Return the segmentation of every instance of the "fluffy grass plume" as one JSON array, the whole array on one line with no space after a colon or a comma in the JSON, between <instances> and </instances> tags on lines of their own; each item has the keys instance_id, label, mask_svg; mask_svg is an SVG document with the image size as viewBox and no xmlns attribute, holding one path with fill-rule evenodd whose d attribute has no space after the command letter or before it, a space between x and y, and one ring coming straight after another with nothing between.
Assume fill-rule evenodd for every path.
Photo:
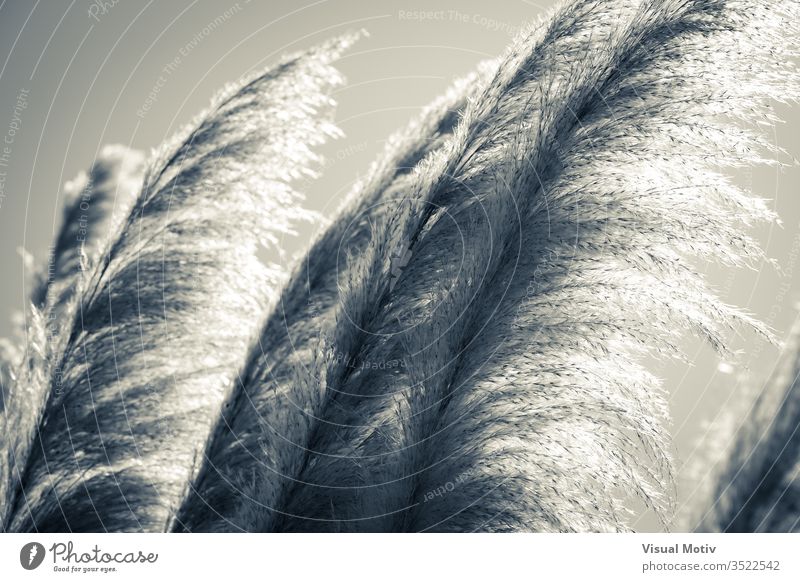
<instances>
[{"instance_id":1,"label":"fluffy grass plume","mask_svg":"<svg viewBox=\"0 0 800 582\"><path fill-rule=\"evenodd\" d=\"M0 369L0 380L2 384L0 411L0 525L0 531L8 531L7 523L18 488L22 462L29 456L41 419L42 405L48 394L45 373L48 347L46 321L42 309L31 303L24 314L20 313L16 315L16 337L10 340L5 339L0 343L3 359Z\"/></svg>"},{"instance_id":2,"label":"fluffy grass plume","mask_svg":"<svg viewBox=\"0 0 800 582\"><path fill-rule=\"evenodd\" d=\"M80 273L88 264L96 264L99 254L104 251L109 237L116 233L119 225L129 213L141 188L145 162L144 155L123 145L108 145L103 148L88 174L83 173L67 184L65 191L65 207L61 229L55 241L44 282L47 296L41 297L34 296L34 304L48 304L48 321L60 321L59 315L65 308L75 288Z\"/></svg>"},{"instance_id":3,"label":"fluffy grass plume","mask_svg":"<svg viewBox=\"0 0 800 582\"><path fill-rule=\"evenodd\" d=\"M775 0L580 0L558 7L547 20L524 30L503 57L457 85L393 138L330 227L319 236L278 297L272 297L283 271L257 260L258 244L273 248L294 222L307 217L291 181L312 174L313 147L332 135L330 90L340 79L330 63L355 37L347 36L284 62L225 91L205 114L153 157L130 214L94 261L84 250L64 248L67 264L87 266L62 293L49 288L38 303L63 305L61 332L48 341L44 313L34 305L25 356L15 355L26 389L43 396L25 414L30 439L3 445L3 530L144 531L611 531L627 529L627 497L633 495L663 514L671 469L663 426L667 411L658 380L642 366L645 356L680 357L681 333L693 333L725 353L725 336L734 326L764 327L716 298L693 266L698 259L734 266L760 263L764 253L744 232L752 223L775 219L764 203L728 181L727 168L771 162L778 154L759 131L776 121L767 103L798 98L797 45L800 5ZM769 508L783 507L798 456L778 473L760 461L737 473L755 475ZM796 414L773 397L774 432L784 431ZM738 498L719 507L744 507L775 528L779 516ZM755 459L788 458L768 446Z\"/></svg>"},{"instance_id":4,"label":"fluffy grass plume","mask_svg":"<svg viewBox=\"0 0 800 582\"><path fill-rule=\"evenodd\" d=\"M775 372L758 395L744 420L733 436L733 445L725 455L725 462L716 477L711 500L705 507L696 530L707 532L800 532L800 317L794 323ZM721 439L729 435L716 435Z\"/></svg>"},{"instance_id":5,"label":"fluffy grass plume","mask_svg":"<svg viewBox=\"0 0 800 582\"><path fill-rule=\"evenodd\" d=\"M3 338L0 341L0 414L4 409L6 400L9 396L11 388L14 382L15 374L15 368L21 360L21 346L16 342L11 339Z\"/></svg>"},{"instance_id":6,"label":"fluffy grass plume","mask_svg":"<svg viewBox=\"0 0 800 582\"><path fill-rule=\"evenodd\" d=\"M3 527L18 484L20 465L15 461L27 458L40 423L43 404L49 392L49 386L44 377L50 340L65 325L63 314L79 282L83 269L104 249L110 234L114 232L133 204L140 189L144 167L144 154L122 145L110 145L103 148L88 174L84 171L64 186L64 211L60 227L45 264L36 266L30 256L25 256L28 271L33 271L31 301L25 316L17 314L19 332L13 341L4 340L0 378L3 384L0 420L0 507L3 511Z\"/></svg>"},{"instance_id":7,"label":"fluffy grass plume","mask_svg":"<svg viewBox=\"0 0 800 582\"><path fill-rule=\"evenodd\" d=\"M217 415L227 387L235 377L273 289L281 277L280 268L262 265L256 254L260 244L272 249L296 220L308 217L290 183L310 173L317 158L311 148L338 132L332 124L332 102L328 94L341 78L330 64L354 38L349 35L288 59L221 92L208 111L152 156L140 195L118 233L81 285L67 314L71 319L52 350L42 380L50 388L31 453L15 459L13 490L4 504L4 528L16 531L163 531L194 475L205 439Z\"/></svg>"},{"instance_id":8,"label":"fluffy grass plume","mask_svg":"<svg viewBox=\"0 0 800 582\"><path fill-rule=\"evenodd\" d=\"M633 493L659 510L669 469L662 426L665 409L658 381L639 364L645 354L676 355L681 329L702 337L724 352L726 327L758 324L716 298L693 268L692 257L739 266L761 260L761 249L742 232L749 223L774 218L764 205L729 182L722 172L728 167L767 163L775 153L753 128L774 122L766 100L796 99L798 78L794 64L798 5L773 1L578 1L559 8L546 24L528 30L512 45L492 82L470 102L450 142L420 163L397 211L378 220L369 247L347 277L333 322L295 382L323 385L319 421L277 530L436 531L549 531L626 530L625 493ZM405 256L399 270L390 257Z\"/></svg>"},{"instance_id":9,"label":"fluffy grass plume","mask_svg":"<svg viewBox=\"0 0 800 582\"><path fill-rule=\"evenodd\" d=\"M393 213L396 199L415 179L411 170L425 155L440 148L449 137L473 87L492 68L492 62L482 64L479 72L457 82L447 93L430 105L407 127L390 137L383 152L364 177L356 183L334 222L318 236L286 286L277 305L268 319L237 382L227 400L216 428L208 442L204 464L190 495L175 520L176 529L195 531L222 530L270 530L287 502L286 498L305 459L306 450L323 398L317 380L307 375L314 370L309 365L318 347L321 331L334 314L341 284L347 278L353 263L369 244L371 226L380 217Z\"/></svg>"}]
</instances>

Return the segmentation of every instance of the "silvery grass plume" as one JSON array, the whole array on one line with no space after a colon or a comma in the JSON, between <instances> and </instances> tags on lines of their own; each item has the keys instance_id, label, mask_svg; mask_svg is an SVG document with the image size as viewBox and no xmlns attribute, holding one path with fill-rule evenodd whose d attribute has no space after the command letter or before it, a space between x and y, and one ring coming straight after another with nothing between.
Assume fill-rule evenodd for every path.
<instances>
[{"instance_id":1,"label":"silvery grass plume","mask_svg":"<svg viewBox=\"0 0 800 582\"><path fill-rule=\"evenodd\" d=\"M208 441L203 465L189 495L175 517L173 529L179 531L232 530L236 531L271 530L304 461L309 439L315 425L323 395L316 379L309 376L309 359L314 357L324 323L333 317L342 281L346 280L353 264L370 243L370 229L379 217L394 212L395 199L414 181L413 167L430 152L441 148L450 136L468 97L496 64L489 61L481 64L478 72L456 82L445 94L423 110L410 124L389 138L383 152L364 177L356 183L332 224L318 236L293 274L252 348L248 359L222 410L221 417Z\"/></svg>"},{"instance_id":2,"label":"silvery grass plume","mask_svg":"<svg viewBox=\"0 0 800 582\"><path fill-rule=\"evenodd\" d=\"M40 323L42 328L42 336L44 336L44 320L38 322L41 311L31 304L25 313L16 310L12 312L11 321L13 333L12 337L0 338L0 424L3 428L0 437L4 445L12 440L5 423L18 421L15 413L10 419L6 418L5 408L12 406L16 406L19 401L17 383L21 365L24 359L28 338L28 330L32 331L35 338L35 324ZM33 264L30 256L23 255L23 261ZM10 454L11 450L4 447L2 455ZM36 358L37 352L34 348L30 353L31 357ZM10 402L14 398L14 405ZM29 322L33 327L28 327ZM22 402L26 402L23 397ZM27 316L30 320L26 321Z\"/></svg>"},{"instance_id":3,"label":"silvery grass plume","mask_svg":"<svg viewBox=\"0 0 800 582\"><path fill-rule=\"evenodd\" d=\"M758 395L744 420L734 434L716 437L732 436L732 446L725 456L725 462L715 478L711 499L705 501L696 531L709 532L800 532L800 317L795 322L775 372Z\"/></svg>"},{"instance_id":4,"label":"silvery grass plume","mask_svg":"<svg viewBox=\"0 0 800 582\"><path fill-rule=\"evenodd\" d=\"M82 172L64 186L64 211L59 231L44 263L38 265L28 253L22 253L33 287L30 296L33 310L42 312L47 326L53 330L61 320L60 313L73 293L80 272L103 248L110 233L115 232L118 225L130 209L140 188L144 164L144 155L123 145L116 144L103 147L88 173ZM9 374L13 376L13 368L18 365L22 350L11 341L3 339L0 345L4 355L0 358ZM25 344L25 320L22 314L14 314L20 324L18 337L14 338L18 344ZM34 321L37 315L30 314Z\"/></svg>"},{"instance_id":5,"label":"silvery grass plume","mask_svg":"<svg viewBox=\"0 0 800 582\"><path fill-rule=\"evenodd\" d=\"M48 321L60 321L59 313L64 310L75 289L79 273L89 264L96 264L100 253L105 249L109 237L116 233L122 221L127 217L141 188L145 162L145 155L124 145L115 144L103 147L88 174L83 172L65 186L65 207L61 228L55 240L48 263L47 272L39 289L33 292L33 304L48 305Z\"/></svg>"},{"instance_id":6,"label":"silvery grass plume","mask_svg":"<svg viewBox=\"0 0 800 582\"><path fill-rule=\"evenodd\" d=\"M14 369L21 359L22 355L21 346L6 337L0 340L0 414L4 409L6 400L9 396L10 390L15 378L15 373Z\"/></svg>"},{"instance_id":7,"label":"silvery grass plume","mask_svg":"<svg viewBox=\"0 0 800 582\"><path fill-rule=\"evenodd\" d=\"M445 531L565 531L626 529L625 493L630 491L658 510L668 466L662 425L666 410L658 382L640 363L646 354L675 355L682 329L704 338L724 353L726 328L743 324L767 332L742 312L719 301L692 267L696 258L734 265L757 264L763 252L741 229L754 221L775 218L762 201L747 196L723 175L724 168L769 162L775 151L753 128L775 122L766 101L797 98L796 48L798 5L772 1L670 1L578 1L559 8L546 25L530 29L512 45L493 80L468 105L449 143L423 160L396 211L377 220L370 245L349 274L336 309L336 319L294 383L322 384L319 421L276 530ZM404 267L392 265L391 256L403 256Z\"/></svg>"},{"instance_id":8,"label":"silvery grass plume","mask_svg":"<svg viewBox=\"0 0 800 582\"><path fill-rule=\"evenodd\" d=\"M49 340L64 326L63 310L67 308L80 279L82 269L94 260L107 243L109 234L115 232L124 216L131 208L141 187L144 157L142 153L121 145L111 145L103 148L89 173L83 172L64 186L65 206L60 228L45 263L37 266L30 255L25 254L26 270L33 271L31 301L25 314L16 314L17 338L2 341L2 400L0 404L0 476L0 507L9 507L18 475L16 460L27 458L41 420L41 404L46 399L49 386L44 377Z\"/></svg>"},{"instance_id":9,"label":"silvery grass plume","mask_svg":"<svg viewBox=\"0 0 800 582\"><path fill-rule=\"evenodd\" d=\"M40 374L49 391L32 451L14 459L10 489L3 506L4 529L16 531L110 531L163 530L193 477L201 447L219 410L226 388L238 370L258 320L282 274L278 266L264 266L256 256L260 246L274 249L295 221L310 217L299 206L300 197L290 183L310 173L318 158L310 148L339 133L331 123L333 102L327 94L342 80L331 64L356 37L350 34L288 59L221 92L208 111L153 155L145 175L142 190L126 221L82 283L68 312L69 324L50 350L46 370Z\"/></svg>"}]
</instances>

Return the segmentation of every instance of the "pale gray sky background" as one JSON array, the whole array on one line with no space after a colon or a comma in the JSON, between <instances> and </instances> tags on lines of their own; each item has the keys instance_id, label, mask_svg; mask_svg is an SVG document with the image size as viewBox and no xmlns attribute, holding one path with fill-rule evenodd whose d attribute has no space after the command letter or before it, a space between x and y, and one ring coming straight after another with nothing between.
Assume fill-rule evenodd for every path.
<instances>
[{"instance_id":1,"label":"pale gray sky background","mask_svg":"<svg viewBox=\"0 0 800 582\"><path fill-rule=\"evenodd\" d=\"M339 64L349 83L335 94L339 104L337 120L347 136L323 148L329 159L324 178L308 187L308 207L331 212L381 149L383 140L447 87L453 78L471 71L480 60L500 54L522 24L542 14L554 2L433 0L403 2L324 0L314 2L200 1L88 0L54 1L4 1L0 6L0 135L13 134L0 209L0 337L11 334L11 312L23 309L27 289L18 247L24 247L42 261L60 218L60 186L88 166L104 143L122 143L148 151L203 109L216 89L247 72L275 61L281 53L299 50L338 33L363 27L370 33ZM687 341L689 364L676 362L657 363L653 369L664 379L673 416L679 510L693 498L694 484L687 469L703 454L702 438L720 411L745 398L736 375L749 368L751 385L759 388L777 360L778 350L749 335L733 341L742 358L730 368L720 364L709 348ZM725 300L744 307L772 325L781 338L791 324L800 295L796 276L780 276L773 267L729 272L700 265ZM797 200L800 171L793 167L783 170L761 169L736 176L758 195L769 198L783 219L783 227L765 227L755 233L785 272L796 271L800 243L800 205ZM778 111L787 121L770 138L800 158L800 108L778 107ZM633 524L641 530L657 530L660 525L649 512L641 512ZM21 91L27 104L18 123L11 124ZM142 108L155 85L161 85L155 102L145 113ZM287 252L294 253L307 241L287 241ZM413 13L436 11L433 18L421 20Z\"/></svg>"}]
</instances>

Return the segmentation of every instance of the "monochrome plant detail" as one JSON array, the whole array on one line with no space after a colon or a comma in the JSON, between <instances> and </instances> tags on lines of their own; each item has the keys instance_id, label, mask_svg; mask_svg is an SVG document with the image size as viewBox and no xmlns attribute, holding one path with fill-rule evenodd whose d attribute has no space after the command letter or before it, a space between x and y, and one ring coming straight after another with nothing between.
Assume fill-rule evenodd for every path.
<instances>
[{"instance_id":1,"label":"monochrome plant detail","mask_svg":"<svg viewBox=\"0 0 800 582\"><path fill-rule=\"evenodd\" d=\"M719 298L696 267L698 259L727 267L753 266L767 258L749 228L778 220L766 202L733 183L728 170L780 163L789 157L763 135L778 120L770 102L794 103L800 95L798 3L779 0L572 0L521 32L500 58L481 63L392 137L331 222L315 236L303 257L289 267L261 262L260 249L274 250L299 222L320 218L303 207L303 187L327 167L315 149L338 135L330 93L345 81L333 65L363 33L345 34L232 84L195 120L145 160L121 145L102 150L90 173L69 186L64 222L53 249L54 277L38 275L18 338L0 345L0 521L4 531L445 531L628 531L631 500L653 509L666 524L674 506L667 406L660 380L644 364L650 359L682 358L681 340L692 334L730 358L730 330L749 329L772 341L769 327ZM774 423L739 440L700 527L712 530L797 529L777 514L797 502L794 385L782 376L758 407L773 411Z\"/></svg>"}]
</instances>

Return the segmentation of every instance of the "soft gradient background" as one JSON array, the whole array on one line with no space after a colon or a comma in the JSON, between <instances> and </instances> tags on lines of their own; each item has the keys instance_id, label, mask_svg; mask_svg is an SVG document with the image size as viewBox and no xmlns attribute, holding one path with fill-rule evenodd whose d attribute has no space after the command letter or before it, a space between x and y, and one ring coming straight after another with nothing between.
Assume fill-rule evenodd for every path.
<instances>
[{"instance_id":1,"label":"soft gradient background","mask_svg":"<svg viewBox=\"0 0 800 582\"><path fill-rule=\"evenodd\" d=\"M4 191L0 203L0 336L10 336L12 312L23 309L29 285L18 248L23 247L41 261L61 217L60 186L90 164L102 145L116 142L147 150L155 146L203 108L216 89L252 69L264 67L285 52L299 50L345 30L364 28L370 33L339 63L349 83L336 94L339 124L347 136L323 149L328 159L323 179L307 186L308 206L330 215L382 146L382 141L449 85L452 78L470 72L480 60L500 54L523 23L541 16L554 2L435 0L404 2L321 0L315 2L199 1L88 0L54 1L3 1L0 8L0 134L7 136L20 90L28 90L21 128L14 134ZM699 500L698 478L712 468L713 452L726 444L719 432L722 411L741 409L761 386L776 362L779 349L747 334L732 341L742 354L738 361L721 363L707 347L687 338L688 362L653 362L653 368L664 380L673 417L674 450L677 460L678 516ZM794 167L743 172L735 177L760 196L770 198L784 225L764 227L755 232L778 268L764 264L755 270L725 271L698 264L726 301L746 308L771 325L782 338L795 316L800 248L800 205L797 200L800 171ZM786 121L770 137L792 155L800 157L800 107L776 107ZM632 506L637 530L659 530L662 526L651 513ZM308 233L285 243L288 256L300 251L307 242ZM148 112L141 109L162 75L160 91Z\"/></svg>"}]
</instances>

